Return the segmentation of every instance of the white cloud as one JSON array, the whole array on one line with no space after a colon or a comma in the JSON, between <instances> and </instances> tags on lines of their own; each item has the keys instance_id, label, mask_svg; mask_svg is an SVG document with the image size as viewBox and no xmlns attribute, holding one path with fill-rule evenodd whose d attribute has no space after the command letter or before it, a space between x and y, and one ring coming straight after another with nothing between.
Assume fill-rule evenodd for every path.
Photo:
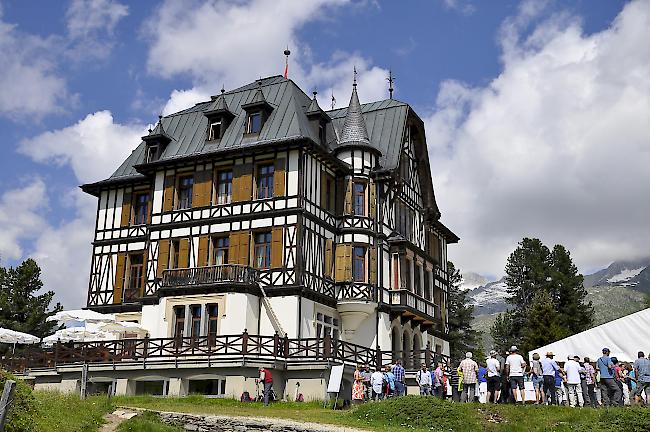
<instances>
[{"instance_id":1,"label":"white cloud","mask_svg":"<svg viewBox=\"0 0 650 432\"><path fill-rule=\"evenodd\" d=\"M5 259L14 260L20 258L23 254L22 241L36 238L42 229L46 226L46 222L42 215L48 204L48 199L44 182L38 178L17 188L6 191L0 198L0 234L0 255L4 264Z\"/></svg>"},{"instance_id":2,"label":"white cloud","mask_svg":"<svg viewBox=\"0 0 650 432\"><path fill-rule=\"evenodd\" d=\"M90 182L107 177L120 165L140 141L140 137L146 133L146 125L130 124L124 125L114 122L113 117L110 111L98 111L87 116L75 124L58 130L45 132L32 138L22 140L19 147L19 152L27 155L37 162L52 163L58 165L69 165L80 182Z\"/></svg>"},{"instance_id":3,"label":"white cloud","mask_svg":"<svg viewBox=\"0 0 650 432\"><path fill-rule=\"evenodd\" d=\"M476 8L473 4L466 0L443 0L442 2L444 7L448 9L457 11L464 15L469 15L473 14L476 10Z\"/></svg>"},{"instance_id":4,"label":"white cloud","mask_svg":"<svg viewBox=\"0 0 650 432\"><path fill-rule=\"evenodd\" d=\"M52 53L59 42L55 37L43 38L22 32L15 25L2 21L2 10L0 9L0 80L0 115L13 119L21 119L27 116L34 116L38 117L48 114L62 111L61 107L67 105L72 100L68 92L65 80L57 75L56 63L52 57Z\"/></svg>"},{"instance_id":5,"label":"white cloud","mask_svg":"<svg viewBox=\"0 0 650 432\"><path fill-rule=\"evenodd\" d=\"M506 21L501 36L503 71L485 87L471 87L455 81L443 82L437 101L437 111L426 119L436 194L445 222L461 236L461 243L449 249L459 268L491 274L503 270L506 258L523 236L538 236L549 245L560 243L568 246L581 269L596 268L616 259L647 255L650 238L647 217L650 212L648 196L650 156L650 50L646 47L650 36L650 1L637 1L627 4L609 28L591 35L583 34L579 18L564 14L542 21L524 38L522 31L539 12L530 1L522 4L519 16Z\"/></svg>"},{"instance_id":6,"label":"white cloud","mask_svg":"<svg viewBox=\"0 0 650 432\"><path fill-rule=\"evenodd\" d=\"M298 31L309 23L323 18L336 9L349 4L348 0L322 0L306 2L259 0L241 2L207 1L189 4L167 1L157 10L145 32L150 42L147 65L150 73L167 78L180 75L190 76L193 80L193 87L185 90L174 90L164 110L165 115L186 108L197 102L207 100L209 95L216 94L223 84L227 90L264 76L281 74L284 67L283 49L288 45L291 49L289 76L308 92L316 88L329 99L332 89L338 101L337 106L347 105L351 91L352 71L355 64L359 73L359 94L363 102L387 97L386 70L372 64L371 60L356 53L336 52L328 61L314 62L310 48L299 40Z\"/></svg>"},{"instance_id":7,"label":"white cloud","mask_svg":"<svg viewBox=\"0 0 650 432\"><path fill-rule=\"evenodd\" d=\"M66 24L70 46L67 52L68 55L77 60L100 59L107 57L114 44L113 36L114 30L119 21L128 15L128 7L114 0L72 0L66 12Z\"/></svg>"},{"instance_id":8,"label":"white cloud","mask_svg":"<svg viewBox=\"0 0 650 432\"><path fill-rule=\"evenodd\" d=\"M123 161L129 154L145 132L146 126L137 124L124 125L114 122L112 115L109 111L100 111L89 115L75 124L62 129L44 133L32 138L24 140L20 143L19 151L38 162L69 166L80 183L92 182L109 176ZM29 254L36 259L43 270L43 279L46 287L55 291L58 299L68 308L85 305L95 220L97 200L74 187L64 195L57 198L64 205L71 206L74 216L56 225L35 219L32 237L36 240ZM18 221L10 221L9 226L15 226Z\"/></svg>"}]
</instances>

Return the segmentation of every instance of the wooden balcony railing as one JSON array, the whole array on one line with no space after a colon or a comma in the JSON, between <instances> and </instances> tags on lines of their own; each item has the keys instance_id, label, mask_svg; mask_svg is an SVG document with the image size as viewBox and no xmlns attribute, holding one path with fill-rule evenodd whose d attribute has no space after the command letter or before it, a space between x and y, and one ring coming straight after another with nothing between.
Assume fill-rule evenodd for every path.
<instances>
[{"instance_id":1,"label":"wooden balcony railing","mask_svg":"<svg viewBox=\"0 0 650 432\"><path fill-rule=\"evenodd\" d=\"M116 365L121 362L140 362L144 365L149 362L169 362L174 364L180 361L215 360L249 360L253 358L303 362L307 361L329 361L351 365L366 364L372 367L382 367L393 362L398 358L403 360L408 369L417 369L423 361L428 365L438 361L448 362L447 358L430 350L428 346L420 350L408 352L401 352L384 351L334 339L329 336L322 338L292 339L287 337L251 335L246 332L236 335L217 335L200 337L127 339L110 341L55 343L51 348L29 346L20 352L6 355L0 361L3 368L15 372L24 372L29 369L38 368L53 368L60 365L81 364L109 364Z\"/></svg>"},{"instance_id":2,"label":"wooden balcony railing","mask_svg":"<svg viewBox=\"0 0 650 432\"><path fill-rule=\"evenodd\" d=\"M399 289L397 290L383 290L383 301L392 306L402 306L424 314L435 319L441 319L441 312L439 306L405 289Z\"/></svg>"},{"instance_id":3,"label":"wooden balcony railing","mask_svg":"<svg viewBox=\"0 0 650 432\"><path fill-rule=\"evenodd\" d=\"M242 265L227 264L221 265L175 269L168 269L163 272L162 287L166 288L182 286L189 286L204 285L224 283L233 283L247 285L256 285L258 278L258 273L256 269Z\"/></svg>"},{"instance_id":4,"label":"wooden balcony railing","mask_svg":"<svg viewBox=\"0 0 650 432\"><path fill-rule=\"evenodd\" d=\"M336 300L359 300L375 302L376 300L375 290L373 285L362 283L352 282L348 284L341 284L336 286Z\"/></svg>"}]
</instances>

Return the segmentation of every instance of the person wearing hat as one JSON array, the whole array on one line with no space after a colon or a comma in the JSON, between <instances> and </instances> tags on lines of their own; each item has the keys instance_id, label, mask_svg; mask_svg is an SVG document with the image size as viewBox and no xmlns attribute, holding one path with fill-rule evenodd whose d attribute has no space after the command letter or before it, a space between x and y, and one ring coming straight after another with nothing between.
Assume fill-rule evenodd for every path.
<instances>
[{"instance_id":1,"label":"person wearing hat","mask_svg":"<svg viewBox=\"0 0 650 432\"><path fill-rule=\"evenodd\" d=\"M487 389L488 393L487 402L492 402L497 403L500 395L500 381L501 369L499 360L497 360L497 353L494 349L489 352L490 356L487 360Z\"/></svg>"},{"instance_id":2,"label":"person wearing hat","mask_svg":"<svg viewBox=\"0 0 650 432\"><path fill-rule=\"evenodd\" d=\"M545 358L540 361L542 367L543 379L543 391L546 397L547 404L549 400L552 405L557 405L558 401L555 386L555 381L556 371L560 371L560 367L554 359L554 353L550 351L546 353Z\"/></svg>"},{"instance_id":3,"label":"person wearing hat","mask_svg":"<svg viewBox=\"0 0 650 432\"><path fill-rule=\"evenodd\" d=\"M506 359L506 372L507 370L512 392L513 402L517 402L517 390L518 388L522 404L525 404L524 376L524 372L526 367L526 363L522 356L518 352L518 347L513 345L510 349L510 354Z\"/></svg>"},{"instance_id":4,"label":"person wearing hat","mask_svg":"<svg viewBox=\"0 0 650 432\"><path fill-rule=\"evenodd\" d=\"M610 350L604 347L602 351L603 355L597 361L597 367L600 373L600 386L602 402L604 406L619 405L622 397L622 392L615 380L615 367L610 357Z\"/></svg>"},{"instance_id":5,"label":"person wearing hat","mask_svg":"<svg viewBox=\"0 0 650 432\"><path fill-rule=\"evenodd\" d=\"M571 407L582 407L584 404L580 373L582 368L579 363L579 356L569 357L564 365L566 377L566 382L567 386L569 403Z\"/></svg>"},{"instance_id":6,"label":"person wearing hat","mask_svg":"<svg viewBox=\"0 0 650 432\"><path fill-rule=\"evenodd\" d=\"M467 352L464 360L460 363L459 367L463 373L463 377L461 398L461 402L473 402L476 394L476 389L478 378L479 365L472 359L472 352Z\"/></svg>"}]
</instances>

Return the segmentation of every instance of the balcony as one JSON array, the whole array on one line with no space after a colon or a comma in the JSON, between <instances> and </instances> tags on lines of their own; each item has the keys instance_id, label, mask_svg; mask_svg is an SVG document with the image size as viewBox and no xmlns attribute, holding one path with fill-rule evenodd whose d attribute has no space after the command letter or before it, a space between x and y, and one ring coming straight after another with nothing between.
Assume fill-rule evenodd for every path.
<instances>
[{"instance_id":1,"label":"balcony","mask_svg":"<svg viewBox=\"0 0 650 432\"><path fill-rule=\"evenodd\" d=\"M399 289L397 290L383 290L383 302L389 305L392 311L398 312L404 316L417 320L429 325L433 324L440 323L442 318L440 306L433 303L405 289Z\"/></svg>"},{"instance_id":2,"label":"balcony","mask_svg":"<svg viewBox=\"0 0 650 432\"><path fill-rule=\"evenodd\" d=\"M242 265L227 264L223 265L174 269L169 269L164 271L160 289L161 294L171 291L178 294L178 291L183 291L199 293L209 289L213 292L215 287L219 291L231 291L235 288L250 289L257 290L259 275L257 270L251 267Z\"/></svg>"}]
</instances>

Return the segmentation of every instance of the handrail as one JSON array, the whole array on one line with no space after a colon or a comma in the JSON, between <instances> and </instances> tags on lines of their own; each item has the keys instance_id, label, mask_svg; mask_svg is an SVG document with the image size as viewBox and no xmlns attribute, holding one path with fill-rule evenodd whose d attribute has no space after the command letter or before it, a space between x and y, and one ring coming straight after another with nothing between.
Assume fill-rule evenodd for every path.
<instances>
[{"instance_id":1,"label":"handrail","mask_svg":"<svg viewBox=\"0 0 650 432\"><path fill-rule=\"evenodd\" d=\"M283 360L312 361L316 360L338 362L349 365L366 364L376 367L382 367L393 362L398 358L402 358L407 369L417 367L424 360L428 365L437 359L446 357L432 352L429 347L409 352L399 352L385 351L331 338L329 335L322 338L294 338L282 337L277 333L273 336L251 335L246 332L240 334L203 336L199 337L127 339L104 341L56 343L51 348L35 347L28 347L16 354L9 354L0 360L0 364L9 371L20 372L33 368L53 368L60 365L89 363L96 364L113 364L124 361L132 362L194 360L202 358L231 360L239 358L253 358Z\"/></svg>"},{"instance_id":2,"label":"handrail","mask_svg":"<svg viewBox=\"0 0 650 432\"><path fill-rule=\"evenodd\" d=\"M226 282L227 283L240 283L250 285L256 284L258 279L258 271L251 267L243 265L233 264L217 265L163 270L162 287L186 286L210 284Z\"/></svg>"}]
</instances>

